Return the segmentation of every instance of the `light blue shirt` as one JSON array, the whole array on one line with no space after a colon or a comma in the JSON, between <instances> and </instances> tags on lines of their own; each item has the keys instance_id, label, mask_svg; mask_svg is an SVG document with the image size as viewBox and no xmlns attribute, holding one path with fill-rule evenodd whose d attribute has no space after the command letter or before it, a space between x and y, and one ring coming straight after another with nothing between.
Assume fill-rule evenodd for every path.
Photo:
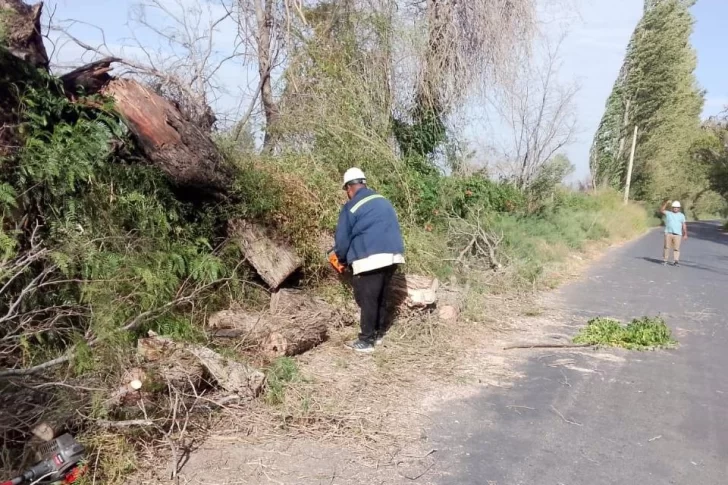
<instances>
[{"instance_id":1,"label":"light blue shirt","mask_svg":"<svg viewBox=\"0 0 728 485\"><path fill-rule=\"evenodd\" d=\"M670 234L683 235L683 223L685 222L685 218L684 214L680 212L676 213L669 211L665 211L665 233Z\"/></svg>"}]
</instances>

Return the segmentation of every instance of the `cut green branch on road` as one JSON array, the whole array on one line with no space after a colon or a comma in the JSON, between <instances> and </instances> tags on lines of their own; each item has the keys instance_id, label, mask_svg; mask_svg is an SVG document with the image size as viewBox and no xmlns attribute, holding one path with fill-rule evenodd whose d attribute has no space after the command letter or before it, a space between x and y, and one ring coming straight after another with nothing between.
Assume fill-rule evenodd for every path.
<instances>
[{"instance_id":1,"label":"cut green branch on road","mask_svg":"<svg viewBox=\"0 0 728 485\"><path fill-rule=\"evenodd\" d=\"M635 319L626 325L616 319L599 317L591 320L573 339L574 344L585 344L618 347L634 350L648 350L673 347L678 343L673 338L669 328L661 317L644 317Z\"/></svg>"}]
</instances>

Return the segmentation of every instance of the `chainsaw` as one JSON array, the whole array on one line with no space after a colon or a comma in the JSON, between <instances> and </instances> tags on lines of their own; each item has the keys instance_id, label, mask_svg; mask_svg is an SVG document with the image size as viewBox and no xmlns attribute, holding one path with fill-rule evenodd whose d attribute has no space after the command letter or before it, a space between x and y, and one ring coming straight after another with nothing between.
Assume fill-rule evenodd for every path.
<instances>
[{"instance_id":1,"label":"chainsaw","mask_svg":"<svg viewBox=\"0 0 728 485\"><path fill-rule=\"evenodd\" d=\"M44 484L71 484L77 481L85 472L87 468L84 458L85 448L69 434L63 434L54 440L44 443L38 448L39 462L13 479L0 483L0 485L17 485L25 483Z\"/></svg>"},{"instance_id":2,"label":"chainsaw","mask_svg":"<svg viewBox=\"0 0 728 485\"><path fill-rule=\"evenodd\" d=\"M345 272L346 266L341 263L338 258L333 248L327 252L328 261L337 273L341 274Z\"/></svg>"}]
</instances>

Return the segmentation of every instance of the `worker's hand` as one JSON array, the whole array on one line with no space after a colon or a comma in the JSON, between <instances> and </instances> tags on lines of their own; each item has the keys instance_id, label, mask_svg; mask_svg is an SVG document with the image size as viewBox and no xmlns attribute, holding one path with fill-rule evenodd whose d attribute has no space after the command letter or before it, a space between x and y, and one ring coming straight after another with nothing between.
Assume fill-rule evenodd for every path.
<instances>
[{"instance_id":1,"label":"worker's hand","mask_svg":"<svg viewBox=\"0 0 728 485\"><path fill-rule=\"evenodd\" d=\"M683 240L687 240L688 239L688 235L686 234L683 235Z\"/></svg>"}]
</instances>

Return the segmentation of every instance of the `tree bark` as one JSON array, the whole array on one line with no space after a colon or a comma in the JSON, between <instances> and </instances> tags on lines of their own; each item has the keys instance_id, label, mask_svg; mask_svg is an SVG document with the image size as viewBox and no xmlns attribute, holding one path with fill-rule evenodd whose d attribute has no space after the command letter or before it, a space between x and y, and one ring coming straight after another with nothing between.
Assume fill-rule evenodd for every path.
<instances>
[{"instance_id":1,"label":"tree bark","mask_svg":"<svg viewBox=\"0 0 728 485\"><path fill-rule=\"evenodd\" d=\"M257 28L257 49L260 84L260 92L266 120L266 126L263 147L264 151L271 151L273 146L275 125L279 112L272 89L271 74L273 66L272 41L273 21L273 8L274 0L255 0L255 13Z\"/></svg>"},{"instance_id":2,"label":"tree bark","mask_svg":"<svg viewBox=\"0 0 728 485\"><path fill-rule=\"evenodd\" d=\"M179 343L175 342L170 339L154 335L148 338L140 339L138 343L138 352L149 364L153 371L153 375L161 376L168 385L183 388L196 387L202 382L203 378L210 378L214 384L227 391L235 393L244 399L253 399L259 394L263 387L265 380L265 375L256 369L245 364L226 358L210 349L199 345Z\"/></svg>"},{"instance_id":3,"label":"tree bark","mask_svg":"<svg viewBox=\"0 0 728 485\"><path fill-rule=\"evenodd\" d=\"M212 329L212 336L223 338L237 338L271 357L289 356L301 354L313 348L326 340L327 336L327 324L332 313L324 305L317 310L312 308L306 309L301 308L297 313L272 315L265 313L251 313L240 310L225 310L217 313L210 317L209 324Z\"/></svg>"},{"instance_id":4,"label":"tree bark","mask_svg":"<svg viewBox=\"0 0 728 485\"><path fill-rule=\"evenodd\" d=\"M72 97L79 94L96 94L113 79L109 73L111 70L111 64L120 60L117 58L111 57L107 57L78 68L63 75L60 78L67 96Z\"/></svg>"},{"instance_id":5,"label":"tree bark","mask_svg":"<svg viewBox=\"0 0 728 485\"><path fill-rule=\"evenodd\" d=\"M228 236L237 241L245 257L271 289L277 288L294 272L301 267L303 261L288 244L275 241L268 236L264 228L244 220L239 219L228 222Z\"/></svg>"},{"instance_id":6,"label":"tree bark","mask_svg":"<svg viewBox=\"0 0 728 485\"><path fill-rule=\"evenodd\" d=\"M393 277L389 296L392 304L395 306L405 305L410 308L422 308L434 305L437 301L437 292L439 288L439 281L435 278L418 275L400 273Z\"/></svg>"},{"instance_id":7,"label":"tree bark","mask_svg":"<svg viewBox=\"0 0 728 485\"><path fill-rule=\"evenodd\" d=\"M231 173L224 164L224 160L211 138L199 128L185 119L177 108L170 102L134 80L113 79L104 86L101 93L114 99L116 109L135 137L139 146L146 157L156 166L161 169L176 186L195 191L187 194L191 198L209 197L221 199L228 193L232 180Z\"/></svg>"}]
</instances>

